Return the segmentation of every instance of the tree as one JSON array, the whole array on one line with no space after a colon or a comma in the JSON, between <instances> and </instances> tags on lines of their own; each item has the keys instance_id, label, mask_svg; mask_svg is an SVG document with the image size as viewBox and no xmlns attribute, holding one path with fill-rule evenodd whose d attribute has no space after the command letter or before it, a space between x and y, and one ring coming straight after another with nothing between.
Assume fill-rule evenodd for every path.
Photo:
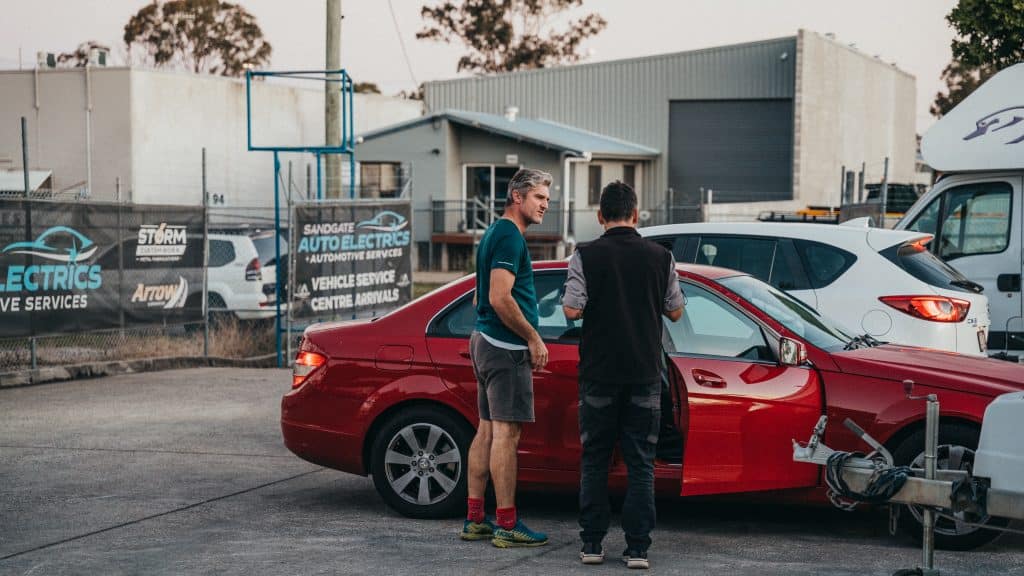
<instances>
[{"instance_id":1,"label":"tree","mask_svg":"<svg viewBox=\"0 0 1024 576\"><path fill-rule=\"evenodd\" d=\"M402 90L397 93L396 97L412 100L417 100L421 101L424 100L425 92L424 84L420 83L416 89L407 90Z\"/></svg>"},{"instance_id":2,"label":"tree","mask_svg":"<svg viewBox=\"0 0 1024 576\"><path fill-rule=\"evenodd\" d=\"M954 59L943 71L942 78L947 86L947 93L940 92L936 94L935 100L930 108L931 114L937 118L944 116L997 71L991 66L969 67Z\"/></svg>"},{"instance_id":3,"label":"tree","mask_svg":"<svg viewBox=\"0 0 1024 576\"><path fill-rule=\"evenodd\" d=\"M376 83L370 82L356 82L353 87L353 91L356 93L373 94L381 94L380 88Z\"/></svg>"},{"instance_id":4,"label":"tree","mask_svg":"<svg viewBox=\"0 0 1024 576\"><path fill-rule=\"evenodd\" d=\"M242 76L247 69L269 64L272 47L265 39L255 17L239 5L217 0L154 0L131 17L124 29L124 39L130 56L135 48L141 50L150 64L156 67L181 67L196 73L208 73L227 76Z\"/></svg>"},{"instance_id":5,"label":"tree","mask_svg":"<svg viewBox=\"0 0 1024 576\"><path fill-rule=\"evenodd\" d=\"M946 18L960 36L952 41L953 58L966 66L977 67L989 65L998 70L1019 62L1024 61L1024 3L1020 0L960 0L957 6L953 8Z\"/></svg>"},{"instance_id":6,"label":"tree","mask_svg":"<svg viewBox=\"0 0 1024 576\"><path fill-rule=\"evenodd\" d=\"M965 98L989 77L1003 68L1024 60L1024 0L960 0L945 18L958 34L951 44L954 59L944 70L942 76L948 87L947 94L938 93L930 111L934 116L940 117Z\"/></svg>"},{"instance_id":7,"label":"tree","mask_svg":"<svg viewBox=\"0 0 1024 576\"><path fill-rule=\"evenodd\" d=\"M571 21L563 31L556 31L552 25L558 15L568 10L582 5L583 0L450 0L436 6L423 6L421 14L429 23L417 33L417 38L449 43L460 42L470 51L458 61L458 71L489 73L548 67L552 65L578 62L582 57L578 51L582 42L605 28L607 23L599 14L592 13Z\"/></svg>"},{"instance_id":8,"label":"tree","mask_svg":"<svg viewBox=\"0 0 1024 576\"><path fill-rule=\"evenodd\" d=\"M79 44L75 51L59 54L56 58L58 65L62 67L85 67L88 63L91 50L95 48L111 52L109 47L94 40L90 40Z\"/></svg>"}]
</instances>

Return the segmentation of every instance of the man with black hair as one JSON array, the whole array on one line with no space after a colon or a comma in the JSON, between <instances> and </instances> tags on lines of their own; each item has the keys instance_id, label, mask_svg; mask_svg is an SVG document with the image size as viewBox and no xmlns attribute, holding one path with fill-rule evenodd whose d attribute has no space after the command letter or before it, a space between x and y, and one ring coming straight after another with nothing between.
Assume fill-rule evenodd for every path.
<instances>
[{"instance_id":1,"label":"man with black hair","mask_svg":"<svg viewBox=\"0 0 1024 576\"><path fill-rule=\"evenodd\" d=\"M504 548L546 545L548 535L530 529L518 518L515 503L517 468L517 449L523 422L534 422L534 398L531 369L540 370L546 365L549 353L538 332L538 305L531 262L524 235L528 225L541 223L548 206L551 175L540 170L522 169L514 174L509 184L503 217L494 222L483 235L476 254L476 300L477 321L470 340L470 354L478 384L479 427L468 452L468 486L467 515L460 537L466 540L490 539L495 546ZM488 479L493 481L497 507L495 521L487 519L484 512L484 498Z\"/></svg>"},{"instance_id":2,"label":"man with black hair","mask_svg":"<svg viewBox=\"0 0 1024 576\"><path fill-rule=\"evenodd\" d=\"M618 440L628 471L628 485L621 517L627 545L622 558L630 568L649 568L647 551L651 543L650 533L655 524L654 463L661 417L662 314L675 322L682 316L684 299L680 289L672 254L660 245L642 238L636 230L638 215L636 194L629 185L616 180L602 190L598 219L606 231L599 239L579 246L570 261L563 302L564 313L569 320L583 319L580 347L579 384L579 423L582 448L580 497L581 561L585 564L601 564L604 558L602 542L610 523L610 507L607 495L608 470L613 449Z\"/></svg>"}]
</instances>

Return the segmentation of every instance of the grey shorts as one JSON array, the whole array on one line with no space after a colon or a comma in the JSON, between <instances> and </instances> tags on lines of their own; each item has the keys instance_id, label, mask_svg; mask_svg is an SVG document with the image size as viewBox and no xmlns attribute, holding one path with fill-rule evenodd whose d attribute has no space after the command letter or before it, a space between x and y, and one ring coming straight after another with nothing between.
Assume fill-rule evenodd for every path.
<instances>
[{"instance_id":1,"label":"grey shorts","mask_svg":"<svg viewBox=\"0 0 1024 576\"><path fill-rule=\"evenodd\" d=\"M508 350L495 346L489 342L478 332L474 331L470 339L470 351L475 374L478 384L478 409L480 419L507 422L531 422L535 421L534 400L530 355L528 350Z\"/></svg>"}]
</instances>

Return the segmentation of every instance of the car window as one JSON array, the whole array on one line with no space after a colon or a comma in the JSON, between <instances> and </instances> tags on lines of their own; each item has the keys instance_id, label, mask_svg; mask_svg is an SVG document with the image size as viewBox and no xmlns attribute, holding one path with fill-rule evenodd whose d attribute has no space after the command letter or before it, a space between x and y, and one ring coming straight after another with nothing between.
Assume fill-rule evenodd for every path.
<instances>
[{"instance_id":1,"label":"car window","mask_svg":"<svg viewBox=\"0 0 1024 576\"><path fill-rule=\"evenodd\" d=\"M209 248L210 252L208 261L209 267L220 267L228 264L235 259L235 250L232 242L225 240L217 240L211 239L209 242Z\"/></svg>"},{"instance_id":2,"label":"car window","mask_svg":"<svg viewBox=\"0 0 1024 576\"><path fill-rule=\"evenodd\" d=\"M924 208L907 228L907 230L921 232L935 235L937 232L939 211L941 206L941 196L938 196Z\"/></svg>"},{"instance_id":3,"label":"car window","mask_svg":"<svg viewBox=\"0 0 1024 576\"><path fill-rule=\"evenodd\" d=\"M808 289L809 285L803 272L801 264L792 241L788 239L780 239L777 244L769 284L781 290L799 290Z\"/></svg>"},{"instance_id":4,"label":"car window","mask_svg":"<svg viewBox=\"0 0 1024 576\"><path fill-rule=\"evenodd\" d=\"M768 281L770 277L772 264L775 252L776 243L775 239L766 239L747 237L721 236L702 236L697 250L696 263L729 268L747 273L764 281Z\"/></svg>"},{"instance_id":5,"label":"car window","mask_svg":"<svg viewBox=\"0 0 1024 576\"><path fill-rule=\"evenodd\" d=\"M945 193L941 230L939 237L938 255L945 261L968 255L999 253L1006 249L1009 242L1011 197L1012 191L1010 185L1004 182L988 182L955 187Z\"/></svg>"},{"instance_id":6,"label":"car window","mask_svg":"<svg viewBox=\"0 0 1024 576\"><path fill-rule=\"evenodd\" d=\"M652 238L653 241L664 247L672 253L677 263L692 263L692 256L686 253L687 242L693 240L695 237L691 235L680 235L676 236L669 236Z\"/></svg>"},{"instance_id":7,"label":"car window","mask_svg":"<svg viewBox=\"0 0 1024 576\"><path fill-rule=\"evenodd\" d=\"M883 257L897 265L915 278L930 285L946 289L967 292L979 292L977 285L969 280L959 272L933 254L920 242L910 242L894 246L879 252Z\"/></svg>"},{"instance_id":8,"label":"car window","mask_svg":"<svg viewBox=\"0 0 1024 576\"><path fill-rule=\"evenodd\" d=\"M816 311L797 299L749 276L735 276L720 280L722 285L738 294L743 298L785 326L796 334L818 347L830 351L840 350L852 340L849 336Z\"/></svg>"},{"instance_id":9,"label":"car window","mask_svg":"<svg viewBox=\"0 0 1024 576\"><path fill-rule=\"evenodd\" d=\"M665 322L668 335L664 343L668 352L765 361L772 360L772 354L759 325L733 306L708 290L682 281L681 286L687 302L683 316L676 322Z\"/></svg>"},{"instance_id":10,"label":"car window","mask_svg":"<svg viewBox=\"0 0 1024 576\"><path fill-rule=\"evenodd\" d=\"M276 254L274 241L275 235L278 239L278 244L281 256L285 256L288 252L288 247L287 243L283 237L272 234L251 237L258 254L260 262L264 266L268 266L276 264Z\"/></svg>"},{"instance_id":11,"label":"car window","mask_svg":"<svg viewBox=\"0 0 1024 576\"><path fill-rule=\"evenodd\" d=\"M856 260L856 256L842 249L816 242L804 240L796 240L795 244L800 255L803 260L808 279L812 288L822 288L828 286L843 274Z\"/></svg>"},{"instance_id":12,"label":"car window","mask_svg":"<svg viewBox=\"0 0 1024 576\"><path fill-rule=\"evenodd\" d=\"M535 275L535 287L538 298L538 332L545 341L571 341L578 340L582 321L568 321L565 317L560 301L566 275L564 271L540 273ZM436 321L429 330L430 335L448 337L469 337L474 329L476 321L476 314L472 293L463 298L460 302Z\"/></svg>"}]
</instances>

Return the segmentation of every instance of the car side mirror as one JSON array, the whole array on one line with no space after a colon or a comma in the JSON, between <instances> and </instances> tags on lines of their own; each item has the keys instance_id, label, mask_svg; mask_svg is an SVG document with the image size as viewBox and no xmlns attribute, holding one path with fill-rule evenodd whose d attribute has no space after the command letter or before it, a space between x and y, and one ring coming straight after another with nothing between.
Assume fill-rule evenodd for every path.
<instances>
[{"instance_id":1,"label":"car side mirror","mask_svg":"<svg viewBox=\"0 0 1024 576\"><path fill-rule=\"evenodd\" d=\"M803 343L789 338L783 337L780 341L780 361L782 365L797 366L802 365L807 359L806 349Z\"/></svg>"}]
</instances>

